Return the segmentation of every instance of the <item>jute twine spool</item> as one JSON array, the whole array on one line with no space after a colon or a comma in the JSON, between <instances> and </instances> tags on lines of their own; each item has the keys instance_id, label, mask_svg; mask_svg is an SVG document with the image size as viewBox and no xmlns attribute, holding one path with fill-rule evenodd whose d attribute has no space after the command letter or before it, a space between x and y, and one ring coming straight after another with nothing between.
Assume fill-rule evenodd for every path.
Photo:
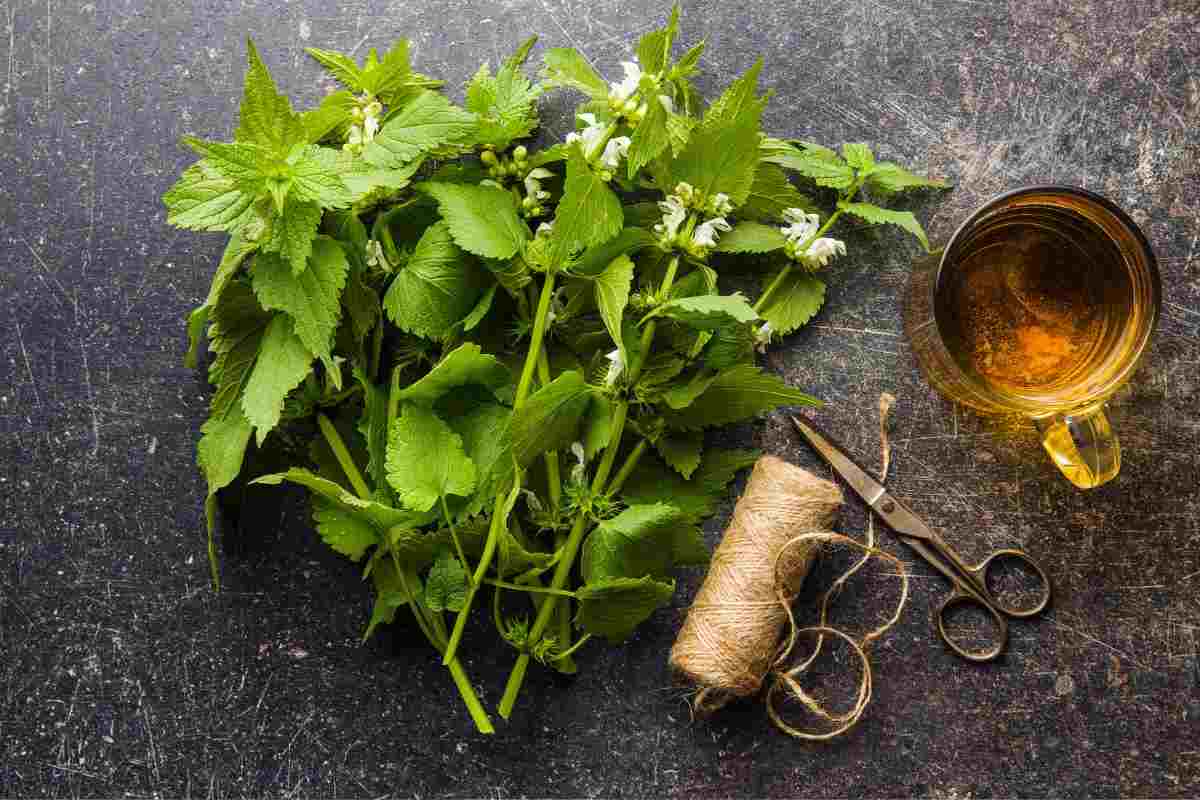
<instances>
[{"instance_id":1,"label":"jute twine spool","mask_svg":"<svg viewBox=\"0 0 1200 800\"><path fill-rule=\"evenodd\" d=\"M709 714L734 698L754 695L769 681L764 700L771 722L794 738L825 741L848 731L862 716L872 693L872 672L866 649L897 622L907 600L908 576L901 561L875 547L872 529L865 544L829 530L843 499L839 487L773 456L763 456L756 464L750 478L672 650L670 662L675 671L697 688L692 707L698 714ZM895 613L884 624L857 639L828 624L828 604L850 578L873 555L893 563L901 580L901 594ZM829 711L803 689L796 678L815 662L827 636L843 641L858 655L862 673L853 707L841 714ZM797 628L791 606L820 548L834 544L861 550L865 555L837 579L822 598L819 624L806 628ZM817 733L787 723L775 702L782 696L795 700L832 727ZM815 636L815 650L797 665L787 665L799 637L804 634Z\"/></svg>"}]
</instances>

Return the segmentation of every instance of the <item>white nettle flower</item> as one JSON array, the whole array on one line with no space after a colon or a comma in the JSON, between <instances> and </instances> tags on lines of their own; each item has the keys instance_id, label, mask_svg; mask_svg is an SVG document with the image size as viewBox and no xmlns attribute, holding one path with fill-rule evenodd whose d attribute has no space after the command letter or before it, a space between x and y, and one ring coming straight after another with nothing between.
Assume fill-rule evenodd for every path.
<instances>
[{"instance_id":1,"label":"white nettle flower","mask_svg":"<svg viewBox=\"0 0 1200 800\"><path fill-rule=\"evenodd\" d=\"M756 329L755 334L755 349L760 353L765 353L770 342L773 331L769 322L765 322L763 325Z\"/></svg>"},{"instance_id":2,"label":"white nettle flower","mask_svg":"<svg viewBox=\"0 0 1200 800\"><path fill-rule=\"evenodd\" d=\"M695 189L690 183L684 182L679 182L675 188L674 193L679 199L685 207L693 205L697 199L697 193Z\"/></svg>"},{"instance_id":3,"label":"white nettle flower","mask_svg":"<svg viewBox=\"0 0 1200 800\"><path fill-rule=\"evenodd\" d=\"M586 452L581 442L576 441L571 445L570 450L578 462L572 467L571 474L571 480L577 484L584 484L586 477Z\"/></svg>"},{"instance_id":4,"label":"white nettle flower","mask_svg":"<svg viewBox=\"0 0 1200 800\"><path fill-rule=\"evenodd\" d=\"M566 138L567 143L579 142L585 155L591 153L605 134L606 127L598 122L594 114L588 113L577 114L577 119L585 123L586 127L582 131L569 133Z\"/></svg>"},{"instance_id":5,"label":"white nettle flower","mask_svg":"<svg viewBox=\"0 0 1200 800\"><path fill-rule=\"evenodd\" d=\"M621 63L625 76L622 81L610 83L610 89L609 98L611 102L624 102L637 92L642 75L640 67L634 62L626 61Z\"/></svg>"},{"instance_id":6,"label":"white nettle flower","mask_svg":"<svg viewBox=\"0 0 1200 800\"><path fill-rule=\"evenodd\" d=\"M535 232L535 237L547 237L551 235L553 231L553 222L544 222L539 224Z\"/></svg>"},{"instance_id":7,"label":"white nettle flower","mask_svg":"<svg viewBox=\"0 0 1200 800\"><path fill-rule=\"evenodd\" d=\"M800 244L814 234L818 230L820 223L819 215L806 213L802 209L790 208L784 210L783 217L789 224L780 230L792 244Z\"/></svg>"},{"instance_id":8,"label":"white nettle flower","mask_svg":"<svg viewBox=\"0 0 1200 800\"><path fill-rule=\"evenodd\" d=\"M621 158L626 157L632 140L626 136L621 136L610 139L606 145L601 158L601 162L604 167L611 170L615 170L619 167Z\"/></svg>"},{"instance_id":9,"label":"white nettle flower","mask_svg":"<svg viewBox=\"0 0 1200 800\"><path fill-rule=\"evenodd\" d=\"M542 189L539 181L553 177L553 173L549 170L541 166L530 171L524 180L524 184L527 196L533 198L536 202L550 198L550 193Z\"/></svg>"},{"instance_id":10,"label":"white nettle flower","mask_svg":"<svg viewBox=\"0 0 1200 800\"><path fill-rule=\"evenodd\" d=\"M812 242L801 256L802 262L811 267L825 267L834 257L846 254L846 248L844 242L836 239L821 237Z\"/></svg>"},{"instance_id":11,"label":"white nettle flower","mask_svg":"<svg viewBox=\"0 0 1200 800\"><path fill-rule=\"evenodd\" d=\"M702 223L695 228L692 241L693 247L710 248L715 246L719 237L719 232L726 232L731 230L731 226L724 217L715 217Z\"/></svg>"},{"instance_id":12,"label":"white nettle flower","mask_svg":"<svg viewBox=\"0 0 1200 800\"><path fill-rule=\"evenodd\" d=\"M673 240L678 233L680 227L687 216L687 209L678 196L673 194L657 204L664 214L662 222L654 226L654 231L665 240Z\"/></svg>"},{"instance_id":13,"label":"white nettle flower","mask_svg":"<svg viewBox=\"0 0 1200 800\"><path fill-rule=\"evenodd\" d=\"M658 97L660 103L669 114L673 114L675 111L674 101L669 95L661 94Z\"/></svg>"},{"instance_id":14,"label":"white nettle flower","mask_svg":"<svg viewBox=\"0 0 1200 800\"><path fill-rule=\"evenodd\" d=\"M716 193L709 201L709 209L715 214L719 216L725 216L733 211L733 206L728 195L724 193Z\"/></svg>"},{"instance_id":15,"label":"white nettle flower","mask_svg":"<svg viewBox=\"0 0 1200 800\"><path fill-rule=\"evenodd\" d=\"M611 362L605 378L605 385L609 387L613 386L624 370L625 366L620 350L618 349L607 354L606 358Z\"/></svg>"},{"instance_id":16,"label":"white nettle flower","mask_svg":"<svg viewBox=\"0 0 1200 800\"><path fill-rule=\"evenodd\" d=\"M366 249L366 262L368 266L381 268L385 270L390 269L384 253L382 245L378 240L371 239L367 242Z\"/></svg>"}]
</instances>

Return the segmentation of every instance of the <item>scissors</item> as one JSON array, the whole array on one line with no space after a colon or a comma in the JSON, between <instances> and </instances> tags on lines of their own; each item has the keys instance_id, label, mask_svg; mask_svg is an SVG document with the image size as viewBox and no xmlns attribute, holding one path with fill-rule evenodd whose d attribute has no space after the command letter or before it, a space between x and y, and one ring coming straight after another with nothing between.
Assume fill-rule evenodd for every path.
<instances>
[{"instance_id":1,"label":"scissors","mask_svg":"<svg viewBox=\"0 0 1200 800\"><path fill-rule=\"evenodd\" d=\"M1051 582L1041 566L1023 551L1012 549L998 549L977 565L968 565L957 552L902 502L889 493L881 483L852 461L849 456L808 421L793 417L793 422L812 446L887 525L912 549L953 584L953 590L943 601L936 614L937 627L942 639L953 652L969 661L984 662L992 660L1001 654L1008 640L1007 618L1026 618L1039 614L1047 607L1051 596ZM1037 601L1033 606L1025 608L1012 607L990 590L987 583L988 570L998 561L1019 561L1039 577L1040 589ZM947 611L962 606L977 606L992 618L999 631L999 638L990 648L981 650L967 649L957 643L946 630Z\"/></svg>"}]
</instances>

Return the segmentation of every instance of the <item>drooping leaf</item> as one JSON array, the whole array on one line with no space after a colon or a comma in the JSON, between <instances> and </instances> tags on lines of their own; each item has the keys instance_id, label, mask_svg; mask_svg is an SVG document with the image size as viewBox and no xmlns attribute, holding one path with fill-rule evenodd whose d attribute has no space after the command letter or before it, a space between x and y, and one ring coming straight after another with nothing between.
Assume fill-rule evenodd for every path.
<instances>
[{"instance_id":1,"label":"drooping leaf","mask_svg":"<svg viewBox=\"0 0 1200 800\"><path fill-rule=\"evenodd\" d=\"M785 335L797 329L808 322L823 305L825 294L825 285L823 281L808 273L798 269L792 269L783 279L761 310L761 315L771 326L773 332L779 335Z\"/></svg>"},{"instance_id":2,"label":"drooping leaf","mask_svg":"<svg viewBox=\"0 0 1200 800\"><path fill-rule=\"evenodd\" d=\"M576 595L579 602L577 622L585 632L604 637L615 644L627 638L635 628L655 611L669 603L675 588L674 580L656 580L649 577L639 578L615 578L592 584L586 584L578 590Z\"/></svg>"},{"instance_id":3,"label":"drooping leaf","mask_svg":"<svg viewBox=\"0 0 1200 800\"><path fill-rule=\"evenodd\" d=\"M914 215L910 212L882 208L869 203L839 201L837 207L871 224L890 224L895 225L907 231L917 238L924 249L928 252L930 247L926 234Z\"/></svg>"},{"instance_id":4,"label":"drooping leaf","mask_svg":"<svg viewBox=\"0 0 1200 800\"><path fill-rule=\"evenodd\" d=\"M634 272L634 263L626 256L622 255L614 259L604 271L594 281L596 301L604 324L617 347L624 364L626 357L621 328L624 311L628 303Z\"/></svg>"},{"instance_id":5,"label":"drooping leaf","mask_svg":"<svg viewBox=\"0 0 1200 800\"><path fill-rule=\"evenodd\" d=\"M657 438L653 444L662 459L685 478L690 478L700 464L703 447L703 435L697 432L684 433L674 432Z\"/></svg>"},{"instance_id":6,"label":"drooping leaf","mask_svg":"<svg viewBox=\"0 0 1200 800\"><path fill-rule=\"evenodd\" d=\"M381 540L379 533L375 527L361 517L345 510L334 503L319 496L313 497L312 510L314 523L322 540L338 553L345 555L354 561L360 561L367 549L378 544Z\"/></svg>"},{"instance_id":7,"label":"drooping leaf","mask_svg":"<svg viewBox=\"0 0 1200 800\"><path fill-rule=\"evenodd\" d=\"M795 405L810 406L820 405L820 401L803 392L788 386L783 380L752 365L740 365L721 373L689 407L663 415L669 427L690 430L722 425L750 418L778 407Z\"/></svg>"},{"instance_id":8,"label":"drooping leaf","mask_svg":"<svg viewBox=\"0 0 1200 800\"><path fill-rule=\"evenodd\" d=\"M401 502L407 507L417 511L429 511L437 505L440 499L450 495L468 497L475 488L476 476L475 465L465 454L461 437L427 407L411 404L405 406L401 415L394 423L389 434L386 463L388 480Z\"/></svg>"},{"instance_id":9,"label":"drooping leaf","mask_svg":"<svg viewBox=\"0 0 1200 800\"><path fill-rule=\"evenodd\" d=\"M615 517L600 522L588 536L583 545L581 568L586 584L594 584L611 578L640 578L646 576L664 576L673 565L673 543L677 530L689 526L684 514L678 509L664 502L650 505L634 505L627 508Z\"/></svg>"},{"instance_id":10,"label":"drooping leaf","mask_svg":"<svg viewBox=\"0 0 1200 800\"><path fill-rule=\"evenodd\" d=\"M184 364L187 368L195 368L203 329L208 323L212 309L216 306L222 293L229 282L239 271L246 258L258 249L257 243L245 240L240 234L236 233L231 236L214 275L207 298L204 303L189 314L188 323L188 333L189 345Z\"/></svg>"},{"instance_id":11,"label":"drooping leaf","mask_svg":"<svg viewBox=\"0 0 1200 800\"><path fill-rule=\"evenodd\" d=\"M519 217L511 194L494 186L466 185L425 181L416 187L435 199L455 241L462 249L483 257L493 259L508 259L518 252L528 237L528 228Z\"/></svg>"},{"instance_id":12,"label":"drooping leaf","mask_svg":"<svg viewBox=\"0 0 1200 800\"><path fill-rule=\"evenodd\" d=\"M374 501L361 499L338 484L304 469L292 468L285 472L265 475L253 480L253 484L278 485L286 481L304 486L331 503L335 507L373 526L381 536L389 531L415 528L427 524L433 519L433 515L389 507Z\"/></svg>"}]
</instances>

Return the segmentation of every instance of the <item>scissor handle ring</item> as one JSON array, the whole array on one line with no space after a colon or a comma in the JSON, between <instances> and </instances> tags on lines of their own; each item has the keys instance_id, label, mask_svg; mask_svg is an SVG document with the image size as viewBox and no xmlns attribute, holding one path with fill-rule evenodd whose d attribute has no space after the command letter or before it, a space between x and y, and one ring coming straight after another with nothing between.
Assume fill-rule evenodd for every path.
<instances>
[{"instance_id":1,"label":"scissor handle ring","mask_svg":"<svg viewBox=\"0 0 1200 800\"><path fill-rule=\"evenodd\" d=\"M1049 577L1040 565L1023 551L1015 549L999 549L990 554L984 561L969 570L977 576L986 598L997 610L1012 618L1025 618L1034 616L1045 610L1051 600L1051 585ZM1039 577L1042 587L1038 600L1033 606L1026 608L1015 608L1008 605L987 586L987 575L989 570L997 560L1015 559L1023 563Z\"/></svg>"},{"instance_id":2,"label":"scissor handle ring","mask_svg":"<svg viewBox=\"0 0 1200 800\"><path fill-rule=\"evenodd\" d=\"M956 586L954 591L942 602L936 614L938 630L945 644L955 653L965 659L980 663L994 660L1001 654L1008 640L1008 626L1003 614L975 595ZM956 643L946 628L945 621L948 610L965 604L981 608L991 617L998 627L998 639L992 648L984 650L969 650Z\"/></svg>"}]
</instances>

